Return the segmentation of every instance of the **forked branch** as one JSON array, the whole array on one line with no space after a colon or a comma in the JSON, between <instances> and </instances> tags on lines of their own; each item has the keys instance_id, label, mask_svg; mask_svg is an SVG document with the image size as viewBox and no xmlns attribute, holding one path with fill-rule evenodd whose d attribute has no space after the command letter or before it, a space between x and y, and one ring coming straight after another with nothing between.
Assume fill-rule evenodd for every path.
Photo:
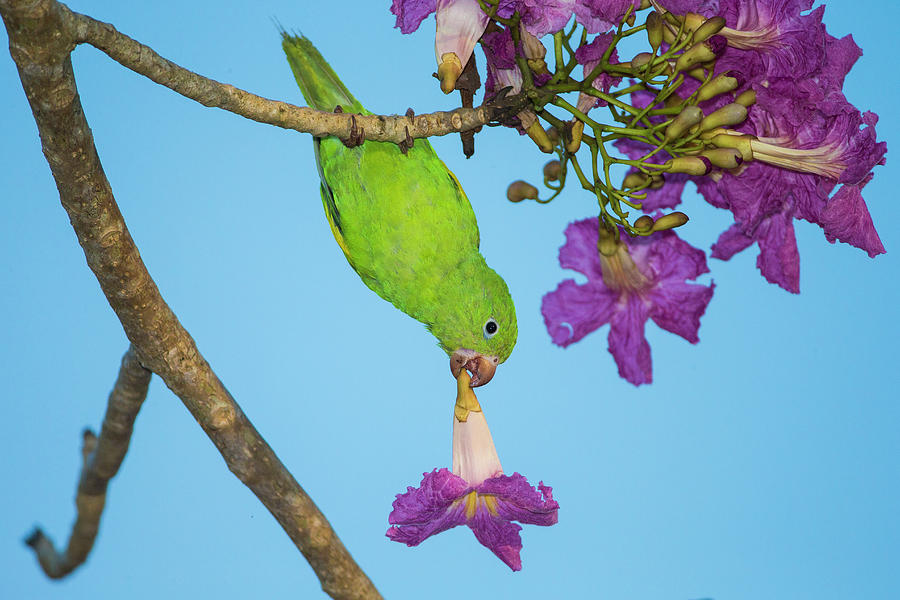
<instances>
[{"instance_id":1,"label":"forked branch","mask_svg":"<svg viewBox=\"0 0 900 600\"><path fill-rule=\"evenodd\" d=\"M159 376L182 401L218 449L231 471L257 496L284 529L315 571L325 591L335 599L359 600L380 598L378 591L349 554L326 519L253 426L210 367L163 298L147 270L125 224L104 173L77 92L70 54L78 41L73 32L71 11L53 0L0 0L0 12L9 35L10 49L35 118L45 153L63 204L89 265L120 322L141 365Z\"/></svg>"},{"instance_id":2,"label":"forked branch","mask_svg":"<svg viewBox=\"0 0 900 600\"><path fill-rule=\"evenodd\" d=\"M82 452L83 464L75 500L77 516L65 550L60 553L39 527L27 538L26 543L34 549L40 565L49 578L62 578L84 562L93 546L98 530L105 502L108 483L118 470L128 449L135 419L146 396L152 373L139 363L133 349L129 348L123 357L118 377L111 391L99 438L89 429L84 430Z\"/></svg>"}]
</instances>

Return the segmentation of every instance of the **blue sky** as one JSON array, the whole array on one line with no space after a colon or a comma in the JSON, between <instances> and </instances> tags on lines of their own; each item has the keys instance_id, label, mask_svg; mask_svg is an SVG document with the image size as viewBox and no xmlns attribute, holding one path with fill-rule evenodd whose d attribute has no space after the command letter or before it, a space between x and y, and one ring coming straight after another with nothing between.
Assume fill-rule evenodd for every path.
<instances>
[{"instance_id":1,"label":"blue sky","mask_svg":"<svg viewBox=\"0 0 900 600\"><path fill-rule=\"evenodd\" d=\"M879 113L878 133L892 151L864 195L888 253L873 260L855 248L827 243L818 227L797 221L802 294L792 296L758 276L753 248L727 262L709 261L716 287L696 347L649 324L655 383L637 389L619 379L606 346L606 328L563 351L549 342L539 311L541 297L566 277L556 259L566 223L592 214L592 199L572 188L548 206L507 203L504 188L513 179L539 180L544 157L512 130L490 129L478 136L476 158L464 160L456 137L434 140L435 148L463 183L479 219L483 254L508 283L516 302L520 331L517 349L480 396L505 468L552 485L561 506L558 526L524 529L523 572L513 573L460 527L410 549L384 538L391 501L429 469L450 464L450 410L455 390L444 355L421 326L372 294L348 267L323 218L309 138L202 107L125 69L90 47L76 49L74 62L80 94L106 172L126 221L161 292L246 413L330 520L349 549L387 598L584 597L638 600L781 600L900 597L896 566L900 550L900 443L896 356L900 211L892 184L899 179L892 152L900 130L894 62L898 8L889 2L829 2L824 18L832 35L852 34L865 53L847 79L844 91L853 104ZM256 498L237 481L177 398L155 377L122 469L111 485L98 543L87 564L64 582L47 582L21 539L38 522L59 542L70 533L82 427L98 427L127 340L86 264L56 193L13 63L0 55L0 207L0 308L5 328L0 353L0 395L6 410L0 429L8 450L0 465L1 598L319 597L318 582L298 552ZM312 38L359 100L378 113L427 112L455 106L433 81L432 19L411 37L395 31L385 2L133 2L70 2L70 6L123 30L186 68L271 98L303 103L281 51L273 19ZM692 218L681 235L706 250L730 220L692 194L682 207ZM412 374L405 382L391 376L398 358Z\"/></svg>"}]
</instances>

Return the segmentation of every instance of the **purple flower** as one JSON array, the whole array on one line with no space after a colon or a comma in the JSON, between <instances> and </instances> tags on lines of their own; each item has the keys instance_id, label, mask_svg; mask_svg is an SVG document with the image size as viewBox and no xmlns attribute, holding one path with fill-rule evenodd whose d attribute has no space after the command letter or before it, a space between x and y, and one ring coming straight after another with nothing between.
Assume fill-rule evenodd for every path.
<instances>
[{"instance_id":1,"label":"purple flower","mask_svg":"<svg viewBox=\"0 0 900 600\"><path fill-rule=\"evenodd\" d=\"M392 0L392 4L390 10L396 17L395 27L399 28L403 34L409 34L417 30L423 20L436 10L437 0Z\"/></svg>"},{"instance_id":2,"label":"purple flower","mask_svg":"<svg viewBox=\"0 0 900 600\"><path fill-rule=\"evenodd\" d=\"M498 11L498 15L507 19L517 10L520 15L521 23L529 33L539 38L549 33L553 33L562 30L573 14L572 0L501 0Z\"/></svg>"},{"instance_id":3,"label":"purple flower","mask_svg":"<svg viewBox=\"0 0 900 600\"><path fill-rule=\"evenodd\" d=\"M828 241L840 240L858 247L872 256L885 252L860 193L875 166L884 163L886 144L876 141L875 128L877 116L869 112L862 114L846 100L838 88L830 85L844 76L840 73L848 66L839 53L833 59L844 63L837 69L826 63L823 77L798 81L779 79L767 85L754 85L758 101L750 113L750 118L739 130L757 136L751 143L754 160L737 175L724 174L715 190L700 188L701 193L714 204L727 207L735 215L735 225L723 233L713 248L712 257L726 259L757 241L760 251L756 266L768 281L799 294L799 259L792 221L796 217L821 225ZM834 187L844 184L833 196Z\"/></svg>"},{"instance_id":4,"label":"purple flower","mask_svg":"<svg viewBox=\"0 0 900 600\"><path fill-rule=\"evenodd\" d=\"M635 385L652 382L650 347L644 336L644 325L649 318L662 328L695 343L698 339L699 320L712 297L714 286L685 283L708 271L703 251L692 247L670 231L657 233L647 237L631 238L623 234L612 255L604 256L598 250L598 221L596 217L569 224L565 232L567 240L560 250L559 259L562 267L577 270L588 277L587 283L578 285L573 279L565 280L553 291L544 296L542 308L545 324L554 343L564 347L576 342L606 323L610 323L609 347L618 367L619 375Z\"/></svg>"},{"instance_id":5,"label":"purple flower","mask_svg":"<svg viewBox=\"0 0 900 600\"><path fill-rule=\"evenodd\" d=\"M605 33L619 24L630 6L636 9L641 5L641 0L575 0L574 9L577 21L585 27L588 33Z\"/></svg>"},{"instance_id":6,"label":"purple flower","mask_svg":"<svg viewBox=\"0 0 900 600\"><path fill-rule=\"evenodd\" d=\"M472 54L475 45L484 32L489 19L480 6L478 0L393 0L391 11L397 17L395 27L399 27L405 35L416 30L424 19L434 11L436 15L435 55L438 66L438 76L441 82L442 90L446 93L453 91L455 83Z\"/></svg>"},{"instance_id":7,"label":"purple flower","mask_svg":"<svg viewBox=\"0 0 900 600\"><path fill-rule=\"evenodd\" d=\"M521 526L513 522L549 526L557 523L559 506L552 496L552 489L540 482L535 490L521 474L504 475L485 418L465 377L457 392L470 398L468 405L458 397L454 416L452 473L444 467L425 474L418 488L408 487L407 492L397 495L388 519L391 526L386 533L387 537L411 547L419 544L429 537L460 525L468 525L479 542L490 550L514 571L521 570Z\"/></svg>"},{"instance_id":8,"label":"purple flower","mask_svg":"<svg viewBox=\"0 0 900 600\"><path fill-rule=\"evenodd\" d=\"M825 28L821 21L825 7L821 6L805 15L801 13L810 9L814 0L721 0L715 13L725 18L727 25L719 34L727 39L730 50L723 58L722 67L741 72L749 79L756 77L760 79L779 77L803 78L818 70L824 58L825 40Z\"/></svg>"},{"instance_id":9,"label":"purple flower","mask_svg":"<svg viewBox=\"0 0 900 600\"><path fill-rule=\"evenodd\" d=\"M596 36L590 43L579 47L575 53L575 58L583 67L583 77L587 78L594 69L600 64L600 60L608 48L614 36L610 33ZM621 83L622 77L614 77L606 73L601 73L592 83L592 87L604 93L608 93L611 88ZM578 99L578 109L586 113L595 106L606 106L607 102L581 92ZM615 48L610 55L609 62L614 63L618 62L618 55Z\"/></svg>"}]
</instances>

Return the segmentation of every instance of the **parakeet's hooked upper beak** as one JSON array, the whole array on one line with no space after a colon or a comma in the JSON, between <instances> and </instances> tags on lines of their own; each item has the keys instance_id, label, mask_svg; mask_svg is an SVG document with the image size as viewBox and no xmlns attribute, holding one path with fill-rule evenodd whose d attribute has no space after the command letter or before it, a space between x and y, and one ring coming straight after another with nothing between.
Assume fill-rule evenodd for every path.
<instances>
[{"instance_id":1,"label":"parakeet's hooked upper beak","mask_svg":"<svg viewBox=\"0 0 900 600\"><path fill-rule=\"evenodd\" d=\"M450 366L451 372L454 378L458 378L462 369L465 369L471 373L470 387L477 387L488 383L494 375L496 368L500 361L498 357L494 356L484 355L474 350L459 348L450 356Z\"/></svg>"}]
</instances>

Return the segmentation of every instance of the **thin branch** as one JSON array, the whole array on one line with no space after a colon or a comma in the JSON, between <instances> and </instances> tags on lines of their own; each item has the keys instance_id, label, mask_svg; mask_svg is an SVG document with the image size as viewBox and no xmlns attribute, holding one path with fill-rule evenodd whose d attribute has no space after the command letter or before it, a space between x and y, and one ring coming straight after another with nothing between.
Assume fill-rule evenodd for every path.
<instances>
[{"instance_id":1,"label":"thin branch","mask_svg":"<svg viewBox=\"0 0 900 600\"><path fill-rule=\"evenodd\" d=\"M83 465L75 500L77 515L65 552L58 552L49 538L37 527L25 542L33 548L40 564L47 576L56 579L63 577L85 562L94 544L105 503L107 487L110 479L116 474L128 449L135 419L146 396L152 373L139 363L133 349L129 348L123 357L117 380L110 394L99 438L89 429L84 430L82 452Z\"/></svg>"},{"instance_id":2,"label":"thin branch","mask_svg":"<svg viewBox=\"0 0 900 600\"><path fill-rule=\"evenodd\" d=\"M324 591L336 599L358 600L382 597L349 554L326 519L253 426L200 353L193 339L178 321L151 278L130 235L106 179L77 92L70 54L76 43L62 23L68 11L54 0L0 0L0 11L9 35L10 49L37 124L45 154L59 190L61 200L91 268L132 345L141 365L158 375L182 401L218 449L231 471L257 496L284 529L319 577Z\"/></svg>"},{"instance_id":3,"label":"thin branch","mask_svg":"<svg viewBox=\"0 0 900 600\"><path fill-rule=\"evenodd\" d=\"M220 108L259 122L307 133L320 137L334 135L345 141L351 141L351 115L324 112L264 98L230 85L221 83L189 71L164 58L151 49L116 30L114 26L75 12L60 3L59 20L62 30L75 44L86 43L96 47L127 68L206 106ZM414 116L355 115L355 121L364 130L366 140L405 143L409 137L417 139L473 130L493 121L493 110L487 106L472 108L468 107L446 112L442 111Z\"/></svg>"}]
</instances>

